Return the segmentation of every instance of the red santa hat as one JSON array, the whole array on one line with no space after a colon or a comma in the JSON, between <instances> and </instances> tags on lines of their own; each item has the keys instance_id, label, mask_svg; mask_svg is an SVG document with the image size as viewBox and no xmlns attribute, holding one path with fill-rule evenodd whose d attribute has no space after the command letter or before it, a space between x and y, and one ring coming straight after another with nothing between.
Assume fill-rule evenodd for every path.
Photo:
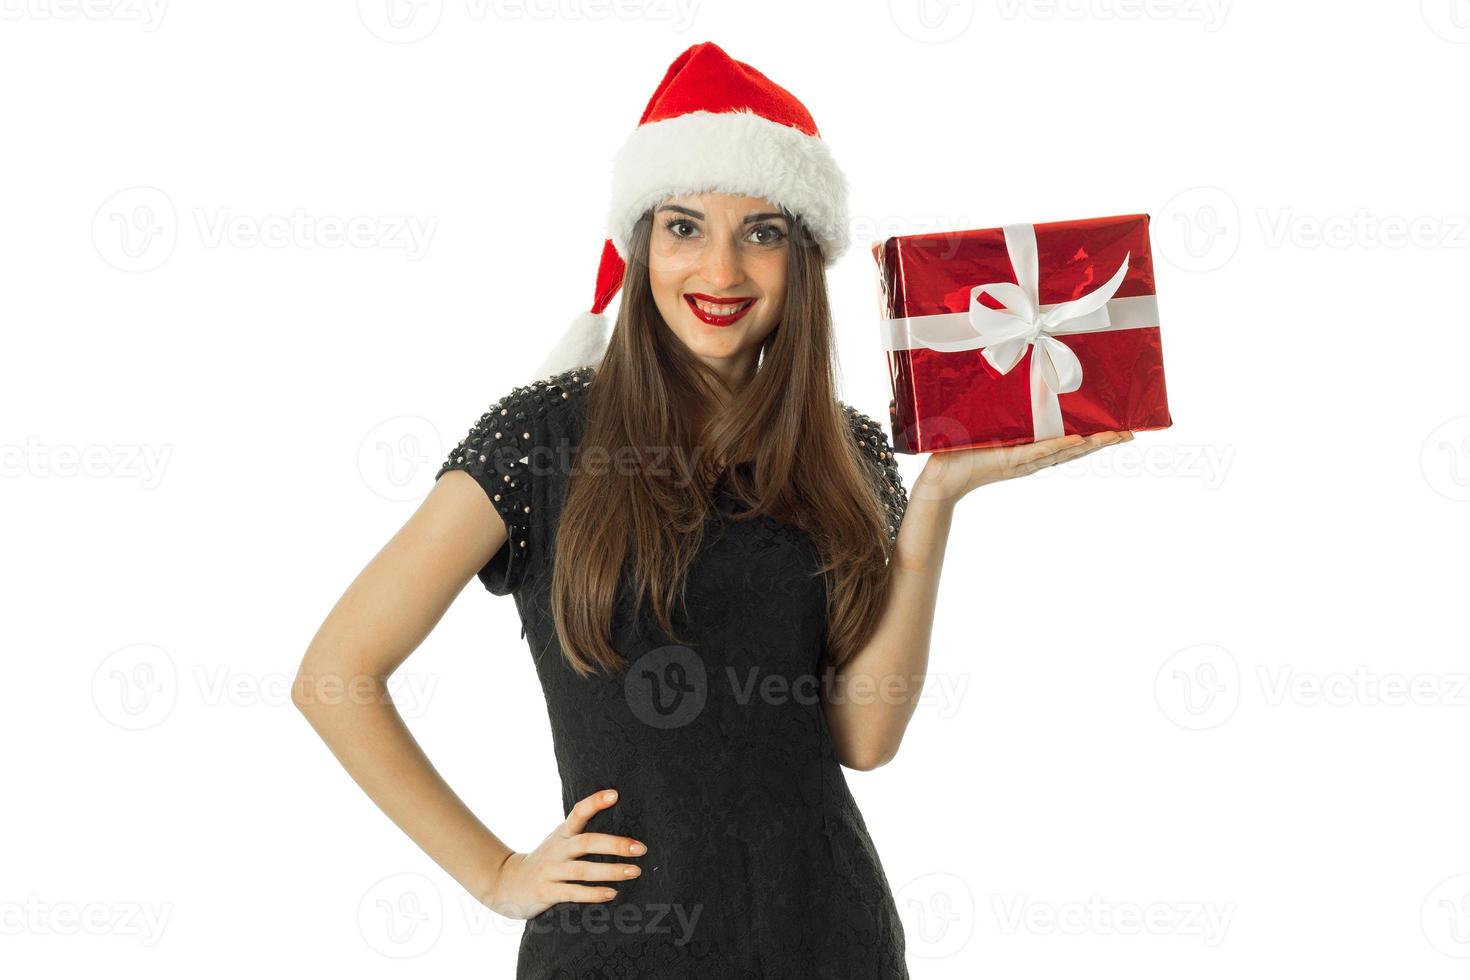
<instances>
[{"instance_id":1,"label":"red santa hat","mask_svg":"<svg viewBox=\"0 0 1470 980\"><path fill-rule=\"evenodd\" d=\"M609 329L604 311L622 284L632 229L644 211L673 195L711 191L765 198L801 217L818 242L828 267L844 253L849 245L848 185L807 110L792 94L749 65L732 59L711 41L689 47L670 65L635 129L615 154L606 231L592 309L579 315L542 363L537 375L543 377L599 361L607 346Z\"/></svg>"}]
</instances>

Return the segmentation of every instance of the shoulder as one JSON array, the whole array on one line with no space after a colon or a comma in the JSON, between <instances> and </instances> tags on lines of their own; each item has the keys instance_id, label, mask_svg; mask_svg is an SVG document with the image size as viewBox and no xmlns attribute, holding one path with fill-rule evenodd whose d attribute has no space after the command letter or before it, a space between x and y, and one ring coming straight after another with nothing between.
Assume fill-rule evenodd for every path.
<instances>
[{"instance_id":1,"label":"shoulder","mask_svg":"<svg viewBox=\"0 0 1470 980\"><path fill-rule=\"evenodd\" d=\"M538 379L524 385L514 387L493 402L480 421L487 423L503 422L511 430L515 430L518 423L533 422L544 419L568 421L579 413L596 370L588 366L567 370ZM510 434L519 440L529 440L535 437L532 430L539 426L520 426L520 431Z\"/></svg>"},{"instance_id":2,"label":"shoulder","mask_svg":"<svg viewBox=\"0 0 1470 980\"><path fill-rule=\"evenodd\" d=\"M840 400L837 405L845 421L854 446L865 465L867 474L888 515L890 524L890 540L895 539L907 504L907 496L885 428L877 420Z\"/></svg>"},{"instance_id":3,"label":"shoulder","mask_svg":"<svg viewBox=\"0 0 1470 980\"><path fill-rule=\"evenodd\" d=\"M479 578L492 593L509 594L521 586L529 566L539 560L544 546L542 522L555 480L563 473L556 455L558 448L579 437L581 409L591 377L589 368L561 372L510 389L492 401L446 458L434 477L436 481L450 470L462 470L477 482L507 526L508 545L480 570Z\"/></svg>"},{"instance_id":4,"label":"shoulder","mask_svg":"<svg viewBox=\"0 0 1470 980\"><path fill-rule=\"evenodd\" d=\"M847 426L855 446L871 464L883 470L897 472L894 454L885 430L879 422L845 402L839 401L838 406Z\"/></svg>"},{"instance_id":5,"label":"shoulder","mask_svg":"<svg viewBox=\"0 0 1470 980\"><path fill-rule=\"evenodd\" d=\"M555 445L575 436L580 429L581 412L592 377L592 368L579 368L564 371L513 387L493 400L451 452L440 472L459 467L498 475L503 483L510 483L519 465L524 465L528 453L538 447Z\"/></svg>"}]
</instances>

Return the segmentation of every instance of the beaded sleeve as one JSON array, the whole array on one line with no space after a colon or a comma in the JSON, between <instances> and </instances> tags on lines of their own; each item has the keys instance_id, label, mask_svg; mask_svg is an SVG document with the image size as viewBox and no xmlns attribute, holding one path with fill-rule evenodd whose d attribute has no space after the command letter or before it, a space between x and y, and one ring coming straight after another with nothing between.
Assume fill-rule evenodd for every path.
<instances>
[{"instance_id":1,"label":"beaded sleeve","mask_svg":"<svg viewBox=\"0 0 1470 980\"><path fill-rule=\"evenodd\" d=\"M477 574L487 590L498 595L512 594L522 586L532 565L538 561L537 549L545 546L543 519L551 485L564 477L553 444L566 436L570 407L578 404L594 373L590 368L571 369L514 389L491 404L447 458L435 476L436 480L451 469L463 470L481 486L507 527L508 542Z\"/></svg>"},{"instance_id":2,"label":"beaded sleeve","mask_svg":"<svg viewBox=\"0 0 1470 980\"><path fill-rule=\"evenodd\" d=\"M534 440L533 416L525 390L518 388L510 394L494 402L452 451L435 476L436 481L449 470L461 470L471 476L484 491L505 524L508 535L508 541L477 574L489 592L499 595L511 594L522 582L529 537L532 509L526 459Z\"/></svg>"},{"instance_id":3,"label":"beaded sleeve","mask_svg":"<svg viewBox=\"0 0 1470 980\"><path fill-rule=\"evenodd\" d=\"M888 534L890 545L895 544L907 505L907 496L889 440L883 427L873 419L844 403L843 408L857 448L867 464L867 470L888 519Z\"/></svg>"},{"instance_id":4,"label":"beaded sleeve","mask_svg":"<svg viewBox=\"0 0 1470 980\"><path fill-rule=\"evenodd\" d=\"M477 574L488 591L501 596L515 591L524 580L531 544L534 509L532 490L532 454L541 440L541 420L546 410L547 380L516 388L492 404L449 455L434 479L455 468L466 472L479 484L504 522L508 533L507 543Z\"/></svg>"}]
</instances>

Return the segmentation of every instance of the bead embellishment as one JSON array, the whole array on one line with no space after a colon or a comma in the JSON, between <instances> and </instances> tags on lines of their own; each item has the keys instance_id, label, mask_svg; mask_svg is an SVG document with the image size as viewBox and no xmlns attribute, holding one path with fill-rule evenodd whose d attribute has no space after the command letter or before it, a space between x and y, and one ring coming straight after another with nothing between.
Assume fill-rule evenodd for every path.
<instances>
[{"instance_id":1,"label":"bead embellishment","mask_svg":"<svg viewBox=\"0 0 1470 980\"><path fill-rule=\"evenodd\" d=\"M550 405L566 405L574 392L585 391L595 377L595 369L577 368L515 388L492 404L449 455L439 474L452 467L465 470L485 487L494 481L490 498L505 523L516 557L506 570L506 579L512 588L526 572L533 507L530 497L534 482L516 477L528 472L530 453L535 447L536 429L529 419L544 418ZM895 543L907 507L907 497L885 429L878 422L849 405L839 402L875 493L885 513L890 547Z\"/></svg>"},{"instance_id":2,"label":"bead embellishment","mask_svg":"<svg viewBox=\"0 0 1470 980\"><path fill-rule=\"evenodd\" d=\"M891 446L884 429L873 419L849 405L842 404L857 447L868 462L875 489L879 495L888 519L888 533L890 545L895 543L906 509L907 497Z\"/></svg>"},{"instance_id":3,"label":"bead embellishment","mask_svg":"<svg viewBox=\"0 0 1470 980\"><path fill-rule=\"evenodd\" d=\"M436 477L451 468L463 469L487 489L492 503L506 525L511 557L504 568L504 584L508 592L516 587L527 572L531 526L533 481L521 477L528 469L536 431L532 418L545 418L548 406L568 404L572 394L583 391L591 384L595 371L583 366L515 388L491 404L449 456Z\"/></svg>"}]
</instances>

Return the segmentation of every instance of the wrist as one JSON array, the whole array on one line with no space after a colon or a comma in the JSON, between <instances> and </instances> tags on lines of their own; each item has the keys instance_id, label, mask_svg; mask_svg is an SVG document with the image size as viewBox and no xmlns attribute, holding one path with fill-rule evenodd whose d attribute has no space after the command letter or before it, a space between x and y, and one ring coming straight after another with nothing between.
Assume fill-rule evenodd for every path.
<instances>
[{"instance_id":1,"label":"wrist","mask_svg":"<svg viewBox=\"0 0 1470 980\"><path fill-rule=\"evenodd\" d=\"M503 872L510 859L516 852L508 848L502 852L498 851L489 854L483 866L473 877L468 887L477 899L488 906L499 889Z\"/></svg>"},{"instance_id":2,"label":"wrist","mask_svg":"<svg viewBox=\"0 0 1470 980\"><path fill-rule=\"evenodd\" d=\"M946 469L945 462L936 460L936 454L931 454L926 461L909 494L909 503L922 500L944 509L952 509L959 500L975 486L962 486L953 470Z\"/></svg>"}]
</instances>

